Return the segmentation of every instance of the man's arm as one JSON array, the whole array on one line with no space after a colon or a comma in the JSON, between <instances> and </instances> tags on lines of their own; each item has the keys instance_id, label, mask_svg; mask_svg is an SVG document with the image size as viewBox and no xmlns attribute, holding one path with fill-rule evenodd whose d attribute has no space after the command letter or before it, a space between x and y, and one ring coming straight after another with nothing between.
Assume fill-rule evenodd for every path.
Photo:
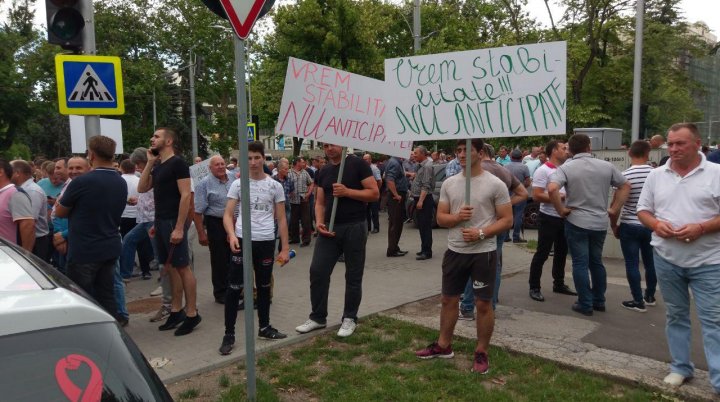
<instances>
[{"instance_id":1,"label":"man's arm","mask_svg":"<svg viewBox=\"0 0 720 402\"><path fill-rule=\"evenodd\" d=\"M68 217L71 210L71 208L66 207L59 203L56 203L55 208L54 206L55 212L55 216L59 218L66 218Z\"/></svg>"},{"instance_id":2,"label":"man's arm","mask_svg":"<svg viewBox=\"0 0 720 402\"><path fill-rule=\"evenodd\" d=\"M480 231L482 230L483 234L486 238L494 236L500 233L503 233L513 227L513 220L512 207L511 203L508 203L495 206L496 221L492 224L484 228L472 227L462 228L463 238L466 242L472 242L480 240Z\"/></svg>"},{"instance_id":3,"label":"man's arm","mask_svg":"<svg viewBox=\"0 0 720 402\"><path fill-rule=\"evenodd\" d=\"M450 213L450 204L445 201L440 201L437 208L436 215L437 222L440 227L451 228L469 220L471 218L473 209L471 206L463 205L457 214Z\"/></svg>"},{"instance_id":4,"label":"man's arm","mask_svg":"<svg viewBox=\"0 0 720 402\"><path fill-rule=\"evenodd\" d=\"M327 237L334 237L334 232L329 232L327 227L325 224L325 195L323 187L317 185L316 192L315 211L316 225L319 235Z\"/></svg>"},{"instance_id":5,"label":"man's arm","mask_svg":"<svg viewBox=\"0 0 720 402\"><path fill-rule=\"evenodd\" d=\"M230 246L231 251L235 253L240 252L240 245L235 232L234 212L239 200L232 198L228 198L223 216L223 226L226 232L227 240Z\"/></svg>"},{"instance_id":6,"label":"man's arm","mask_svg":"<svg viewBox=\"0 0 720 402\"><path fill-rule=\"evenodd\" d=\"M151 172L154 165L157 157L148 150L147 155L148 160L142 173L139 181L137 189L139 193L144 193L150 191L153 187Z\"/></svg>"},{"instance_id":7,"label":"man's arm","mask_svg":"<svg viewBox=\"0 0 720 402\"><path fill-rule=\"evenodd\" d=\"M190 197L190 201L189 218L192 219L195 224L195 227L198 234L198 241L201 246L208 246L209 243L206 231L204 227L203 220L203 214L195 212L195 197Z\"/></svg>"},{"instance_id":8,"label":"man's arm","mask_svg":"<svg viewBox=\"0 0 720 402\"><path fill-rule=\"evenodd\" d=\"M29 252L32 252L34 246L35 240L35 220L31 218L21 219L16 221L19 229L20 239L22 248Z\"/></svg>"},{"instance_id":9,"label":"man's arm","mask_svg":"<svg viewBox=\"0 0 720 402\"><path fill-rule=\"evenodd\" d=\"M276 202L275 205L275 218L277 222L281 248L278 259L284 262L289 261L289 239L288 230L287 219L285 211L285 202Z\"/></svg>"},{"instance_id":10,"label":"man's arm","mask_svg":"<svg viewBox=\"0 0 720 402\"><path fill-rule=\"evenodd\" d=\"M563 205L559 191L561 187L558 183L552 182L548 185L548 192L550 200L556 210L561 217L565 217L571 213L571 210Z\"/></svg>"},{"instance_id":11,"label":"man's arm","mask_svg":"<svg viewBox=\"0 0 720 402\"><path fill-rule=\"evenodd\" d=\"M189 209L191 205L191 200L190 179L187 178L177 180L177 185L181 196L178 209L178 216L175 227L171 235L171 243L176 244L182 240L184 232L184 225L188 216Z\"/></svg>"},{"instance_id":12,"label":"man's arm","mask_svg":"<svg viewBox=\"0 0 720 402\"><path fill-rule=\"evenodd\" d=\"M626 182L616 189L613 200L609 209L607 210L612 222L613 216L616 222L619 216L620 210L624 204L628 197L631 190L631 186L629 182Z\"/></svg>"},{"instance_id":13,"label":"man's arm","mask_svg":"<svg viewBox=\"0 0 720 402\"><path fill-rule=\"evenodd\" d=\"M386 182L387 188L391 195L393 199L397 201L401 201L402 200L402 196L397 192L397 189L396 184L394 180L386 180Z\"/></svg>"},{"instance_id":14,"label":"man's arm","mask_svg":"<svg viewBox=\"0 0 720 402\"><path fill-rule=\"evenodd\" d=\"M360 201L367 202L375 202L379 197L379 189L373 176L371 175L360 181L363 188L362 190L351 189L339 183L333 183L333 196L340 197L346 197ZM317 217L317 210L316 215Z\"/></svg>"},{"instance_id":15,"label":"man's arm","mask_svg":"<svg viewBox=\"0 0 720 402\"><path fill-rule=\"evenodd\" d=\"M518 182L518 185L515 186L512 191L513 191L513 195L511 197L511 205L515 205L523 201L527 200L528 196L528 194L527 190L523 184Z\"/></svg>"}]
</instances>

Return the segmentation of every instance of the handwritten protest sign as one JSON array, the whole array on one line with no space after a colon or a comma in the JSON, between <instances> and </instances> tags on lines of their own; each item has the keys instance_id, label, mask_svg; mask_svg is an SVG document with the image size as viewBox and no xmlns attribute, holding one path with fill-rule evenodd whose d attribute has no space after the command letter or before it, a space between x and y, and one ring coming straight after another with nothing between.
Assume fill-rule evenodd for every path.
<instances>
[{"instance_id":1,"label":"handwritten protest sign","mask_svg":"<svg viewBox=\"0 0 720 402\"><path fill-rule=\"evenodd\" d=\"M424 140L564 134L566 130L566 42L561 42L544 43L390 59L385 60L386 136L393 140Z\"/></svg>"},{"instance_id":2,"label":"handwritten protest sign","mask_svg":"<svg viewBox=\"0 0 720 402\"><path fill-rule=\"evenodd\" d=\"M408 157L412 149L412 141L391 141L387 138L384 123L384 116L388 109L383 98L383 82L381 81L294 58L289 58L282 101L275 133L355 148L393 156Z\"/></svg>"},{"instance_id":3,"label":"handwritten protest sign","mask_svg":"<svg viewBox=\"0 0 720 402\"><path fill-rule=\"evenodd\" d=\"M196 184L210 173L209 168L209 158L197 163L190 166L190 175L194 183Z\"/></svg>"}]
</instances>

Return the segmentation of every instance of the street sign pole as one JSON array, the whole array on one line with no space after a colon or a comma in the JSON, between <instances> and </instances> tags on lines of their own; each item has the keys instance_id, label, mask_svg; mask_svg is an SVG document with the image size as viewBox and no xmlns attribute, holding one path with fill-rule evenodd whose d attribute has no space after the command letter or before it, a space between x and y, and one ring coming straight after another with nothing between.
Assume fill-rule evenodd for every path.
<instances>
[{"instance_id":1,"label":"street sign pole","mask_svg":"<svg viewBox=\"0 0 720 402\"><path fill-rule=\"evenodd\" d=\"M94 25L94 7L92 1L84 2L85 8L83 11L83 15L85 19L85 28L83 32L83 50L86 55L96 55L96 47ZM86 141L93 136L99 135L101 134L100 123L100 117L97 115L89 115L85 117L85 131Z\"/></svg>"},{"instance_id":2,"label":"street sign pole","mask_svg":"<svg viewBox=\"0 0 720 402\"><path fill-rule=\"evenodd\" d=\"M244 276L245 329L246 355L247 398L250 402L256 400L255 346L253 303L253 274L250 217L249 173L247 129L247 110L244 106L246 102L245 72L245 45L243 40L236 36L234 40L235 60L236 96L238 127L238 144L239 154L238 163L241 175L241 201L240 205L242 220L242 245Z\"/></svg>"}]
</instances>

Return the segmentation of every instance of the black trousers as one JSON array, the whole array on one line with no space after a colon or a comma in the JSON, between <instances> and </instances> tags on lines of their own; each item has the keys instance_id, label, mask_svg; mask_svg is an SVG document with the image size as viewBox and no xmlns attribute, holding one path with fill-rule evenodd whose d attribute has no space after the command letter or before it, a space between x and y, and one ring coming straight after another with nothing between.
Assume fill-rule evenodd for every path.
<instances>
[{"instance_id":1,"label":"black trousers","mask_svg":"<svg viewBox=\"0 0 720 402\"><path fill-rule=\"evenodd\" d=\"M52 251L54 250L52 240L53 235L52 232L50 234L40 237L36 237L32 253L44 261L50 263L51 259Z\"/></svg>"},{"instance_id":2,"label":"black trousers","mask_svg":"<svg viewBox=\"0 0 720 402\"><path fill-rule=\"evenodd\" d=\"M543 266L549 256L550 250L554 248L554 253L552 270L553 282L555 287L564 285L566 259L568 252L567 244L564 231L565 223L565 219L551 216L543 213L539 213L538 243L537 250L531 262L530 269L529 285L530 289L541 289L540 283Z\"/></svg>"},{"instance_id":3,"label":"black trousers","mask_svg":"<svg viewBox=\"0 0 720 402\"><path fill-rule=\"evenodd\" d=\"M291 242L297 242L301 241L308 244L311 240L311 234L312 226L309 200L308 202L303 200L300 204L290 204L291 212L291 218L289 224L289 237ZM300 223L302 226L302 234L301 232Z\"/></svg>"},{"instance_id":4,"label":"black trousers","mask_svg":"<svg viewBox=\"0 0 720 402\"><path fill-rule=\"evenodd\" d=\"M432 221L434 204L434 200L431 194L428 194L425 199L423 204L422 209L417 209L417 204L419 200L419 197L414 200L416 215L416 224L419 230L421 242L421 252L428 256L432 256L432 246L433 242L432 233Z\"/></svg>"},{"instance_id":5,"label":"black trousers","mask_svg":"<svg viewBox=\"0 0 720 402\"><path fill-rule=\"evenodd\" d=\"M362 282L366 253L367 232L365 221L356 223L340 224L335 225L334 229L336 236L332 238L320 236L317 238L310 268L310 287L312 311L309 318L316 322L324 324L327 322L328 308L328 299L331 275L340 255L344 253L345 263L345 293L343 318L349 318L357 320L357 315L362 297Z\"/></svg>"},{"instance_id":6,"label":"black trousers","mask_svg":"<svg viewBox=\"0 0 720 402\"><path fill-rule=\"evenodd\" d=\"M388 234L388 240L387 255L389 255L400 251L398 244L403 230L404 222L406 218L405 216L406 192L397 192L402 198L399 202L392 198L392 194L388 193L387 207L389 219Z\"/></svg>"},{"instance_id":7,"label":"black trousers","mask_svg":"<svg viewBox=\"0 0 720 402\"><path fill-rule=\"evenodd\" d=\"M374 202L367 203L367 208L366 219L368 231L373 230L371 229L379 230L379 202L378 201Z\"/></svg>"},{"instance_id":8,"label":"black trousers","mask_svg":"<svg viewBox=\"0 0 720 402\"><path fill-rule=\"evenodd\" d=\"M214 299L220 301L225 300L225 295L227 287L228 275L231 252L227 239L227 235L223 225L223 219L214 216L204 215L204 221L208 237L210 257L211 275Z\"/></svg>"},{"instance_id":9,"label":"black trousers","mask_svg":"<svg viewBox=\"0 0 720 402\"><path fill-rule=\"evenodd\" d=\"M252 241L252 261L257 291L257 310L259 322L259 328L267 327L270 323L270 296L271 282L274 259L275 240L267 241ZM237 310L239 302L243 294L244 275L243 255L242 250L236 254L232 254L230 267L228 275L228 285L225 297L224 313L225 317L225 334L235 334L235 326L237 318ZM252 306L246 306L247 311L252 311ZM241 245L243 240L238 238Z\"/></svg>"},{"instance_id":10,"label":"black trousers","mask_svg":"<svg viewBox=\"0 0 720 402\"><path fill-rule=\"evenodd\" d=\"M89 263L82 263L68 262L66 266L67 276L88 293L92 295L97 301L111 316L117 317L118 313L114 290L114 277L116 258L108 260Z\"/></svg>"}]
</instances>

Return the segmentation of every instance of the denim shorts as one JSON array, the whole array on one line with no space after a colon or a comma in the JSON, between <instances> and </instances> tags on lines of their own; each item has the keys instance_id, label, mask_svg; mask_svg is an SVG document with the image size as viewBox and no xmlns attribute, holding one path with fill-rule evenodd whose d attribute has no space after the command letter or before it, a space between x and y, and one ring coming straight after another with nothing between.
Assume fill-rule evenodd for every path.
<instances>
[{"instance_id":1,"label":"denim shorts","mask_svg":"<svg viewBox=\"0 0 720 402\"><path fill-rule=\"evenodd\" d=\"M155 240L158 263L165 264L168 260L169 253L171 258L171 266L177 268L185 267L190 265L188 245L188 227L186 224L183 230L183 237L179 244L171 244L170 241L171 234L176 224L176 219L159 219L154 222L155 228Z\"/></svg>"}]
</instances>

